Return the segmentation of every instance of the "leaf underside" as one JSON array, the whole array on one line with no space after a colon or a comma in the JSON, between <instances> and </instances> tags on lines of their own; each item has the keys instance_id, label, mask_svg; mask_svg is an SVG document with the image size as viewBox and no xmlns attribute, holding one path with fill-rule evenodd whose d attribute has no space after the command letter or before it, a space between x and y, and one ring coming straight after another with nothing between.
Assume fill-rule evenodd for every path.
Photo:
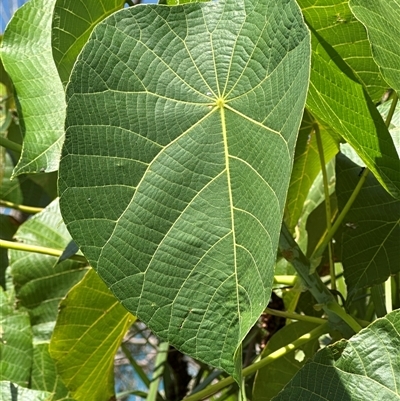
<instances>
[{"instance_id":1,"label":"leaf underside","mask_svg":"<svg viewBox=\"0 0 400 401\"><path fill-rule=\"evenodd\" d=\"M295 1L246 1L222 1L173 7L163 6L139 6L116 13L97 26L75 65L67 91L66 137L60 171L61 210L69 230L91 264L127 309L148 324L153 331L182 351L238 377L235 352L269 300L278 238L293 159L294 147L306 96L310 61L310 38Z\"/></svg>"}]
</instances>

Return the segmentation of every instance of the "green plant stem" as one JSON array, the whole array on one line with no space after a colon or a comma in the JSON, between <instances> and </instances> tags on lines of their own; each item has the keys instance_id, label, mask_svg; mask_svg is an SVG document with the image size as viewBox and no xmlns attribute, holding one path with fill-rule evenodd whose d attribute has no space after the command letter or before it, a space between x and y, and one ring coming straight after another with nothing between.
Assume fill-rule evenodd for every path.
<instances>
[{"instance_id":1,"label":"green plant stem","mask_svg":"<svg viewBox=\"0 0 400 401\"><path fill-rule=\"evenodd\" d=\"M6 138L0 135L0 146L4 146L3 147L16 152L19 153L23 152L22 151L22 147L21 145Z\"/></svg>"},{"instance_id":2,"label":"green plant stem","mask_svg":"<svg viewBox=\"0 0 400 401\"><path fill-rule=\"evenodd\" d=\"M293 320L304 321L317 324L323 324L327 322L327 320L322 318L315 317L313 316L303 315L296 313L284 311L276 310L268 308L267 307L264 311L264 312L271 315L282 317Z\"/></svg>"},{"instance_id":3,"label":"green plant stem","mask_svg":"<svg viewBox=\"0 0 400 401\"><path fill-rule=\"evenodd\" d=\"M298 277L293 275L286 275L288 276L282 275L278 275L274 276L274 284L279 284L289 286L294 286L298 280Z\"/></svg>"},{"instance_id":4,"label":"green plant stem","mask_svg":"<svg viewBox=\"0 0 400 401\"><path fill-rule=\"evenodd\" d=\"M371 287L371 298L374 305L375 313L378 318L385 316L387 313L385 302L385 296L384 287L382 283L378 284Z\"/></svg>"},{"instance_id":5,"label":"green plant stem","mask_svg":"<svg viewBox=\"0 0 400 401\"><path fill-rule=\"evenodd\" d=\"M43 254L51 256L59 257L63 254L63 250L54 249L35 245L31 245L18 242L4 240L0 239L0 248L4 248L16 250ZM86 258L80 255L73 255L68 258L69 259L77 261L87 264Z\"/></svg>"},{"instance_id":6,"label":"green plant stem","mask_svg":"<svg viewBox=\"0 0 400 401\"><path fill-rule=\"evenodd\" d=\"M0 200L0 206L4 206L10 208L21 211L25 213L34 214L38 213L44 210L43 208L29 206L17 204L10 202L2 200Z\"/></svg>"},{"instance_id":7,"label":"green plant stem","mask_svg":"<svg viewBox=\"0 0 400 401\"><path fill-rule=\"evenodd\" d=\"M142 368L140 367L132 356L127 346L123 343L121 343L121 349L123 352L125 356L134 369L147 388L149 388L150 384L150 380L144 372Z\"/></svg>"},{"instance_id":8,"label":"green plant stem","mask_svg":"<svg viewBox=\"0 0 400 401\"><path fill-rule=\"evenodd\" d=\"M337 304L336 300L333 295L323 282L316 272L310 274L310 262L301 250L293 238L286 225L282 224L279 246L282 256L291 263L317 302L327 315L329 321L334 329L339 330L344 336L349 337L355 333L352 332L358 332L361 326Z\"/></svg>"},{"instance_id":9,"label":"green plant stem","mask_svg":"<svg viewBox=\"0 0 400 401\"><path fill-rule=\"evenodd\" d=\"M149 391L148 395L146 399L148 401L154 401L157 399L158 389L161 378L163 374L164 369L168 354L169 345L166 341L159 344L157 358L156 356L155 366L153 374L153 378L150 384Z\"/></svg>"},{"instance_id":10,"label":"green plant stem","mask_svg":"<svg viewBox=\"0 0 400 401\"><path fill-rule=\"evenodd\" d=\"M331 302L326 305L327 309L334 313L335 314L340 317L340 319L347 323L347 325L351 327L355 333L358 333L362 328L362 327L353 317L346 313L344 309L335 301Z\"/></svg>"},{"instance_id":11,"label":"green plant stem","mask_svg":"<svg viewBox=\"0 0 400 401\"><path fill-rule=\"evenodd\" d=\"M331 224L332 216L329 191L328 178L326 170L326 165L325 161L323 145L318 123L314 123L313 126L315 133L321 167L325 200L326 227L328 232L331 230ZM333 241L329 241L327 245L328 245L329 260L330 270L331 286L332 290L336 290L336 285L335 268L333 259L332 242Z\"/></svg>"},{"instance_id":12,"label":"green plant stem","mask_svg":"<svg viewBox=\"0 0 400 401\"><path fill-rule=\"evenodd\" d=\"M242 376L245 377L250 375L296 349L328 332L329 330L329 326L327 322L322 324L308 333L303 335L291 343L290 343L285 346L278 349L259 361L243 369ZM236 383L232 377L227 378L221 380L221 381L185 398L184 401L199 401L209 397L229 385Z\"/></svg>"},{"instance_id":13,"label":"green plant stem","mask_svg":"<svg viewBox=\"0 0 400 401\"><path fill-rule=\"evenodd\" d=\"M341 225L344 219L357 197L363 186L367 176L369 172L369 168L365 168L362 173L357 185L351 195L349 199L339 215L335 222L327 232L314 251L310 258L312 260L321 257L326 247L333 237L337 230Z\"/></svg>"},{"instance_id":14,"label":"green plant stem","mask_svg":"<svg viewBox=\"0 0 400 401\"><path fill-rule=\"evenodd\" d=\"M397 91L394 91L392 103L385 121L386 126L389 128L390 124L397 106L398 100L398 96L396 92Z\"/></svg>"}]
</instances>

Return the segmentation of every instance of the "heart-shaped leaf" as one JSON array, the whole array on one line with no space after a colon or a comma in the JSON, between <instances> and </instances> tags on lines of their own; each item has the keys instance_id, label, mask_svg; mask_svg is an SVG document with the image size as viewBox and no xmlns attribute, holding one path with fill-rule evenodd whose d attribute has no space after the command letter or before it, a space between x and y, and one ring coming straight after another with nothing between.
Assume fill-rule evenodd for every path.
<instances>
[{"instance_id":1,"label":"heart-shaped leaf","mask_svg":"<svg viewBox=\"0 0 400 401\"><path fill-rule=\"evenodd\" d=\"M67 91L68 110L66 123L67 131L60 172L60 188L62 213L71 234L93 266L125 307L149 325L154 332L184 352L232 374L238 379L239 355L234 356L242 340L259 316L269 299L284 204L293 161L294 147L307 91L310 57L310 39L299 9L293 0L279 1L222 1L176 6L138 6L115 13L97 26L75 65Z\"/></svg>"}]
</instances>

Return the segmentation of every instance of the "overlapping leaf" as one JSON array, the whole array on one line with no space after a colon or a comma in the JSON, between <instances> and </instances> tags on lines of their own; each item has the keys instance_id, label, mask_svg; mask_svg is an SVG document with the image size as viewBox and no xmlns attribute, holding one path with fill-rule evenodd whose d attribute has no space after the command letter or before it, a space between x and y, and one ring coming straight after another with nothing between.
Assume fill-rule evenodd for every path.
<instances>
[{"instance_id":1,"label":"overlapping leaf","mask_svg":"<svg viewBox=\"0 0 400 401\"><path fill-rule=\"evenodd\" d=\"M1 55L5 68L12 80L18 97L19 116L24 128L25 134L22 155L14 171L14 175L25 173L52 172L58 169L61 148L64 137L65 102L63 88L52 57L51 42L51 27L53 8L55 0L32 0L17 10L6 29L1 47Z\"/></svg>"},{"instance_id":2,"label":"overlapping leaf","mask_svg":"<svg viewBox=\"0 0 400 401\"><path fill-rule=\"evenodd\" d=\"M310 85L307 101L307 105L313 115L339 134L353 147L369 169L373 172L380 183L395 197L400 197L400 177L398 173L400 166L400 162L391 137L373 102L369 96L359 76L361 72L351 68L342 58L348 59L357 54L352 47L347 47L350 52L347 56L341 56L342 50L336 48L324 37L325 33L321 26L321 21L328 22L331 11L325 6L327 10L320 14L312 8L305 8L305 15L308 11L313 21L308 21L312 34L312 59ZM338 36L343 38L343 32ZM311 24L316 23L316 28ZM365 36L362 40L365 44ZM324 27L330 28L329 24Z\"/></svg>"},{"instance_id":3,"label":"overlapping leaf","mask_svg":"<svg viewBox=\"0 0 400 401\"><path fill-rule=\"evenodd\" d=\"M25 388L18 385L9 381L0 381L0 393L2 396L2 401L16 401L14 400L23 401L52 401L52 397L51 393L46 392L42 391L38 391Z\"/></svg>"},{"instance_id":4,"label":"overlapping leaf","mask_svg":"<svg viewBox=\"0 0 400 401\"><path fill-rule=\"evenodd\" d=\"M276 401L299 400L311 401L364 400L389 400L393 401L400 400L400 360L399 356L400 340L400 311L395 311L382 318L377 320L349 340L343 340L318 352L311 362L307 363L278 396L272 400Z\"/></svg>"},{"instance_id":5,"label":"overlapping leaf","mask_svg":"<svg viewBox=\"0 0 400 401\"><path fill-rule=\"evenodd\" d=\"M319 346L318 339L314 339L301 348L296 349L263 368L258 371L253 386L253 396L252 401L269 401L282 390L282 389L292 378L306 362L309 359L314 355ZM277 334L273 336L262 353L263 358L280 348L286 346L300 337L305 334L316 328L315 324L307 322L297 322L286 326L280 330Z\"/></svg>"},{"instance_id":6,"label":"overlapping leaf","mask_svg":"<svg viewBox=\"0 0 400 401\"><path fill-rule=\"evenodd\" d=\"M364 24L367 29L372 48L374 59L381 68L382 73L389 84L400 96L400 45L399 41L400 33L399 21L400 17L400 0L350 0L350 7L357 18Z\"/></svg>"},{"instance_id":7,"label":"overlapping leaf","mask_svg":"<svg viewBox=\"0 0 400 401\"><path fill-rule=\"evenodd\" d=\"M367 178L358 196L347 214L344 222L346 227L342 235L342 262L347 286L350 295L354 295L357 289L384 282L391 275L400 271L400 249L399 245L400 233L400 201L392 198L379 184L370 173ZM358 181L361 167L340 153L336 159L336 187L339 209L343 209Z\"/></svg>"},{"instance_id":8,"label":"overlapping leaf","mask_svg":"<svg viewBox=\"0 0 400 401\"><path fill-rule=\"evenodd\" d=\"M74 1L66 0L56 0L54 10L52 36L53 54L55 63L62 81L65 85L68 80L73 66L79 53L86 42L95 25L112 13L122 8L125 2L124 0L78 0Z\"/></svg>"},{"instance_id":9,"label":"overlapping leaf","mask_svg":"<svg viewBox=\"0 0 400 401\"><path fill-rule=\"evenodd\" d=\"M14 310L14 304L15 300L13 296L5 292L0 286L0 334L1 338L0 345L0 381L7 380L23 386L27 386L29 382L31 365L33 356L32 337L32 332L29 320L29 316L26 312Z\"/></svg>"},{"instance_id":10,"label":"overlapping leaf","mask_svg":"<svg viewBox=\"0 0 400 401\"><path fill-rule=\"evenodd\" d=\"M294 162L285 211L285 221L291 231L297 225L303 209L305 201L309 192L310 188L321 169L321 164L313 124L319 124L313 120L309 112L305 110L296 145ZM323 143L325 162L329 162L339 150L338 139L334 139L336 133L325 129L320 125L321 138Z\"/></svg>"},{"instance_id":11,"label":"overlapping leaf","mask_svg":"<svg viewBox=\"0 0 400 401\"><path fill-rule=\"evenodd\" d=\"M50 352L56 363L58 372L77 401L92 399L99 401L109 401L114 394L114 356L127 330L135 319L118 301L107 288L104 283L93 270L90 270L81 282L70 291L67 297L60 305L60 313L50 345Z\"/></svg>"},{"instance_id":12,"label":"overlapping leaf","mask_svg":"<svg viewBox=\"0 0 400 401\"><path fill-rule=\"evenodd\" d=\"M15 286L15 290L19 308L24 308L27 319L28 328L34 333L29 342L31 353L30 359L25 358L24 363L28 364L28 380L30 388L51 393L51 401L69 400L68 391L62 382L56 371L54 362L50 357L48 349L51 336L57 316L59 303L71 287L81 279L87 269L84 265L75 261L67 260L57 264L57 257L13 250L9 252L10 258L11 273ZM19 242L62 250L71 239L61 218L58 207L58 201L54 201L42 212L31 218L20 227L15 237ZM12 340L16 341L20 340L17 334L13 333ZM15 378L11 376L10 380L17 382Z\"/></svg>"},{"instance_id":13,"label":"overlapping leaf","mask_svg":"<svg viewBox=\"0 0 400 401\"><path fill-rule=\"evenodd\" d=\"M127 308L142 319L159 335L183 351L239 377L234 355L242 340L268 302L284 203L291 170L295 142L307 89L309 69L309 36L297 6L293 0L278 2L220 0L222 1L173 7L157 6L139 6L116 13L97 26L75 65L68 88L67 135L60 170L61 209L70 232L99 274Z\"/></svg>"},{"instance_id":14,"label":"overlapping leaf","mask_svg":"<svg viewBox=\"0 0 400 401\"><path fill-rule=\"evenodd\" d=\"M340 1L334 0L299 0L298 2L306 20L315 30L337 53L347 64L361 83L365 86L371 99L375 102L381 99L388 86L380 73L379 69L372 56L370 45L365 28L354 16L351 11L349 5L349 0Z\"/></svg>"},{"instance_id":15,"label":"overlapping leaf","mask_svg":"<svg viewBox=\"0 0 400 401\"><path fill-rule=\"evenodd\" d=\"M29 310L33 325L55 322L58 311L58 304L72 286L80 281L87 269L82 263L70 260L66 260L61 263L57 264L59 258L36 253L27 253L22 251L12 250L9 254L12 274L19 305ZM42 212L36 215L19 228L15 236L18 241L29 244L63 250L71 240L68 232L62 221L57 199Z\"/></svg>"}]
</instances>

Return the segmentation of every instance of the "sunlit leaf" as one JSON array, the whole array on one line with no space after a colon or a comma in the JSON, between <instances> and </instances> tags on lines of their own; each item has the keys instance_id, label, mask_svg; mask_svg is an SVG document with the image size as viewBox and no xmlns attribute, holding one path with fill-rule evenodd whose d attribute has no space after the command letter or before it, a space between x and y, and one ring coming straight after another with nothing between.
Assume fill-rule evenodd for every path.
<instances>
[{"instance_id":1,"label":"sunlit leaf","mask_svg":"<svg viewBox=\"0 0 400 401\"><path fill-rule=\"evenodd\" d=\"M306 362L307 360L311 358L319 347L318 339L314 339L300 348L296 349L259 370L256 375L253 386L253 396L252 401L269 401L282 390L282 389L292 378ZM262 357L266 356L280 348L286 346L300 337L305 334L316 328L316 324L305 322L296 322L288 325L279 330L271 339L268 343L266 348L263 350Z\"/></svg>"},{"instance_id":2,"label":"sunlit leaf","mask_svg":"<svg viewBox=\"0 0 400 401\"><path fill-rule=\"evenodd\" d=\"M5 69L11 78L18 98L18 106L19 117L25 133L22 155L14 171L14 175L25 173L52 172L58 169L61 146L64 138L65 101L63 88L52 57L51 40L51 27L53 8L55 0L31 0L17 10L6 29L0 50Z\"/></svg>"},{"instance_id":3,"label":"sunlit leaf","mask_svg":"<svg viewBox=\"0 0 400 401\"><path fill-rule=\"evenodd\" d=\"M347 64L350 67L354 74L365 87L369 95L374 102L377 102L388 88L387 84L380 73L379 69L372 56L370 45L366 31L363 25L355 18L350 9L348 0L336 1L338 0L297 0L302 9L305 19L315 30L337 53Z\"/></svg>"},{"instance_id":4,"label":"sunlit leaf","mask_svg":"<svg viewBox=\"0 0 400 401\"><path fill-rule=\"evenodd\" d=\"M357 18L364 24L367 29L369 38L372 48L374 59L381 68L382 73L389 84L400 96L400 45L399 41L400 33L400 28L399 24L400 16L400 0L350 0L350 7Z\"/></svg>"},{"instance_id":5,"label":"sunlit leaf","mask_svg":"<svg viewBox=\"0 0 400 401\"><path fill-rule=\"evenodd\" d=\"M52 38L53 52L54 60L63 83L66 84L68 80L73 66L79 53L87 40L94 27L107 16L123 7L125 0L77 0L73 1L67 0L56 0L54 10L53 21Z\"/></svg>"},{"instance_id":6,"label":"sunlit leaf","mask_svg":"<svg viewBox=\"0 0 400 401\"><path fill-rule=\"evenodd\" d=\"M58 373L77 401L92 399L98 401L109 401L114 393L114 356L127 330L135 319L118 301L107 288L104 283L93 270L90 270L81 282L74 287L60 306L60 312L50 345L50 353L56 363Z\"/></svg>"},{"instance_id":7,"label":"sunlit leaf","mask_svg":"<svg viewBox=\"0 0 400 401\"><path fill-rule=\"evenodd\" d=\"M278 396L273 399L274 401L301 400L307 401L368 400L389 400L393 401L400 400L400 360L399 356L400 342L400 311L395 311L382 318L377 320L349 340L343 340L318 352L312 360L304 366Z\"/></svg>"},{"instance_id":8,"label":"sunlit leaf","mask_svg":"<svg viewBox=\"0 0 400 401\"><path fill-rule=\"evenodd\" d=\"M310 88L307 99L307 105L313 114L330 128L334 130L339 134L354 148L365 164L373 173L384 188L395 197L400 198L400 176L398 172L400 168L400 162L390 134L374 104L367 94L365 89L349 66L342 60L340 56L318 32L312 29L312 59Z\"/></svg>"},{"instance_id":9,"label":"sunlit leaf","mask_svg":"<svg viewBox=\"0 0 400 401\"><path fill-rule=\"evenodd\" d=\"M269 298L283 209L291 171L296 138L307 90L310 52L309 36L296 3L291 0L279 2L220 0L222 1L170 7L160 6L138 6L115 13L97 26L75 65L67 91L67 134L60 172L61 209L70 232L90 262L125 307L149 325L153 331L179 349L239 377L239 355L234 356L242 340L258 318Z\"/></svg>"},{"instance_id":10,"label":"sunlit leaf","mask_svg":"<svg viewBox=\"0 0 400 401\"><path fill-rule=\"evenodd\" d=\"M0 381L0 393L2 397L2 401L52 401L52 397L51 393L40 391L33 390L26 388L20 386L16 384L9 381Z\"/></svg>"}]
</instances>

